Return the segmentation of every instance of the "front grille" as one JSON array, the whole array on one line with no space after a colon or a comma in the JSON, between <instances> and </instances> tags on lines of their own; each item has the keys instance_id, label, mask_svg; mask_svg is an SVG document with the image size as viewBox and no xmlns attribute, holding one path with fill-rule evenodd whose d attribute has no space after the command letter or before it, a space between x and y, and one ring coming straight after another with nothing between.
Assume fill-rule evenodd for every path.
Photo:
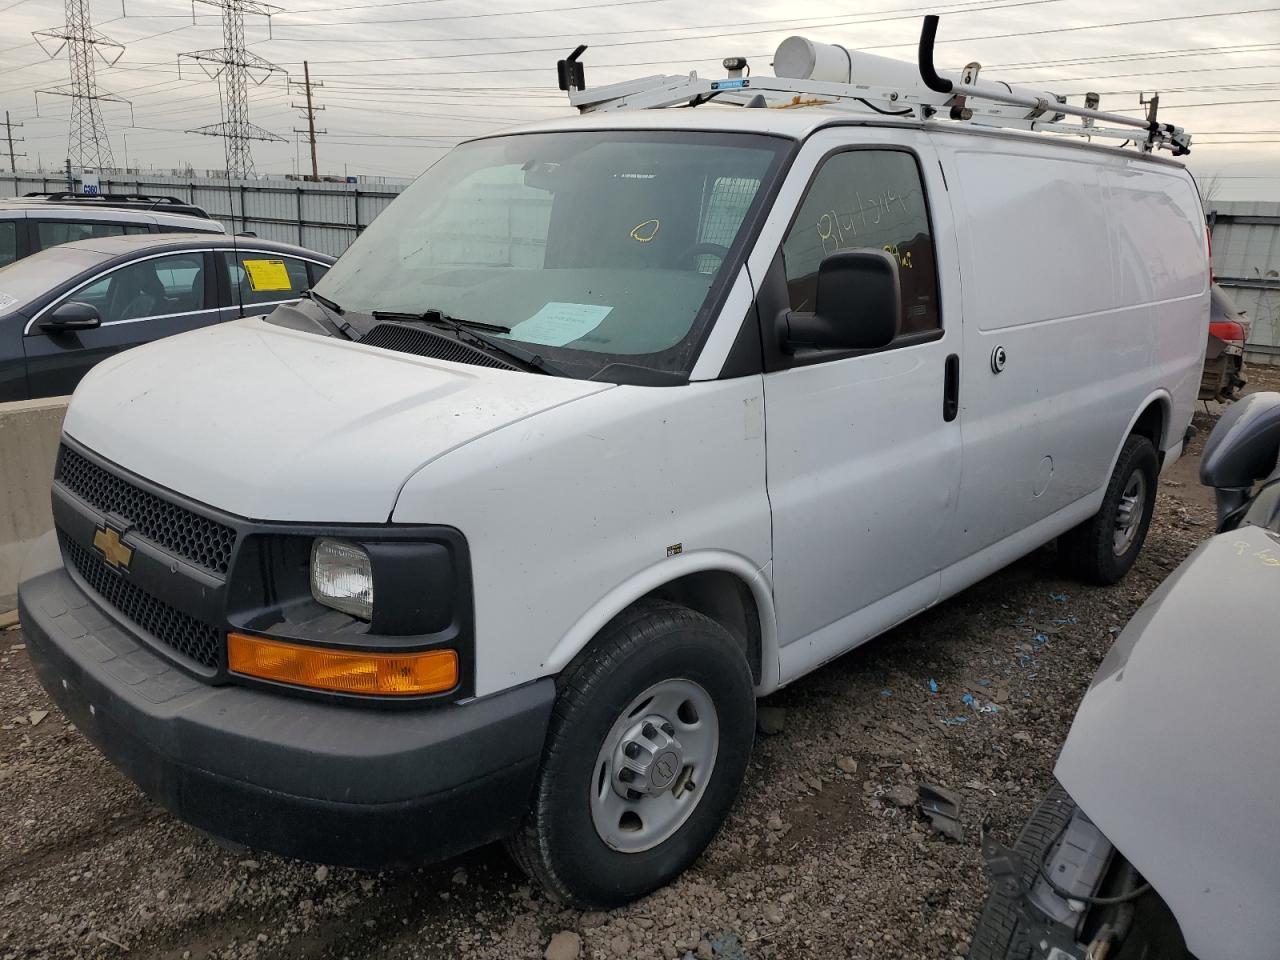
<instances>
[{"instance_id":1,"label":"front grille","mask_svg":"<svg viewBox=\"0 0 1280 960\"><path fill-rule=\"evenodd\" d=\"M218 629L174 608L137 587L124 576L111 571L102 560L60 531L59 538L64 556L93 590L128 619L166 645L205 667L217 670L222 639Z\"/></svg>"},{"instance_id":2,"label":"front grille","mask_svg":"<svg viewBox=\"0 0 1280 960\"><path fill-rule=\"evenodd\" d=\"M234 529L148 492L97 465L64 444L59 449L55 477L69 490L103 513L114 513L127 521L132 532L195 564L220 575L227 573L237 535Z\"/></svg>"},{"instance_id":3,"label":"front grille","mask_svg":"<svg viewBox=\"0 0 1280 960\"><path fill-rule=\"evenodd\" d=\"M437 359L501 369L516 370L520 368L481 349L467 345L425 329L414 328L398 323L384 322L371 329L359 342L365 345Z\"/></svg>"}]
</instances>

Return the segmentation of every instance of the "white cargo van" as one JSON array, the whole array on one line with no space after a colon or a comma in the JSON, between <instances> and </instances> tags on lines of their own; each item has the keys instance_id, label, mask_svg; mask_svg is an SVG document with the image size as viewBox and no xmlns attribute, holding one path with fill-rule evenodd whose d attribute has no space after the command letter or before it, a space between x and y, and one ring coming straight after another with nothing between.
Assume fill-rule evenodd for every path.
<instances>
[{"instance_id":1,"label":"white cargo van","mask_svg":"<svg viewBox=\"0 0 1280 960\"><path fill-rule=\"evenodd\" d=\"M1158 472L1179 456L1197 393L1209 314L1207 243L1198 195L1185 168L1153 151L1188 144L1181 129L1086 110L966 77L854 84L800 69L784 77L676 77L584 90L576 55L561 67L581 116L463 143L403 192L297 306L150 344L105 361L83 380L67 413L52 495L56 529L30 556L19 600L31 657L45 686L82 731L147 792L188 822L244 843L316 860L363 865L455 852L500 837L551 894L580 905L613 906L661 885L694 860L721 824L742 782L753 740L755 697L775 690L1053 539L1081 577L1111 583L1132 565L1150 521ZM848 54L850 74L877 69L872 59ZM1094 144L1114 135L1137 138L1129 150ZM623 109L711 100L696 109Z\"/></svg>"}]
</instances>

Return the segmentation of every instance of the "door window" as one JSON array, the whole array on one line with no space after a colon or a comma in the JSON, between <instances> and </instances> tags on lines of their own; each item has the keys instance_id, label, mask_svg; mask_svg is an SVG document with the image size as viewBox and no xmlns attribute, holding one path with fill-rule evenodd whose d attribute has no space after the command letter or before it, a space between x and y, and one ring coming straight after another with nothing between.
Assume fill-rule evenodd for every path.
<instances>
[{"instance_id":1,"label":"door window","mask_svg":"<svg viewBox=\"0 0 1280 960\"><path fill-rule=\"evenodd\" d=\"M17 233L18 221L12 220L0 220L0 268L17 260Z\"/></svg>"},{"instance_id":2,"label":"door window","mask_svg":"<svg viewBox=\"0 0 1280 960\"><path fill-rule=\"evenodd\" d=\"M193 253L155 258L134 263L118 269L68 296L64 300L89 303L97 308L104 324L167 315L199 311L206 308L203 254Z\"/></svg>"},{"instance_id":3,"label":"door window","mask_svg":"<svg viewBox=\"0 0 1280 960\"><path fill-rule=\"evenodd\" d=\"M806 312L814 309L819 264L825 256L838 251L861 248L881 249L891 254L898 263L902 298L900 336L931 331L941 327L935 255L924 189L914 155L904 151L878 150L851 150L829 157L817 172L782 247L791 309Z\"/></svg>"},{"instance_id":4,"label":"door window","mask_svg":"<svg viewBox=\"0 0 1280 960\"><path fill-rule=\"evenodd\" d=\"M232 305L253 305L278 303L298 298L310 285L306 262L296 258L265 253L223 251L220 255L226 260L230 278Z\"/></svg>"},{"instance_id":5,"label":"door window","mask_svg":"<svg viewBox=\"0 0 1280 960\"><path fill-rule=\"evenodd\" d=\"M106 237L150 233L149 224L131 224L68 220L56 220L52 221L36 221L36 249L43 249L74 241Z\"/></svg>"}]
</instances>

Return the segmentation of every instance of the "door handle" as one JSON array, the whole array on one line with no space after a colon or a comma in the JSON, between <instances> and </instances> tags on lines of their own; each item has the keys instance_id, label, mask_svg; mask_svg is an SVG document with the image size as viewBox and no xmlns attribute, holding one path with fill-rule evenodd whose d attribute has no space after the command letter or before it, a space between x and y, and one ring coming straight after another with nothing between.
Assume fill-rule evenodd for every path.
<instances>
[{"instance_id":1,"label":"door handle","mask_svg":"<svg viewBox=\"0 0 1280 960\"><path fill-rule=\"evenodd\" d=\"M947 356L945 363L944 382L943 417L945 422L951 422L957 418L959 406L959 358L957 354L952 354Z\"/></svg>"}]
</instances>

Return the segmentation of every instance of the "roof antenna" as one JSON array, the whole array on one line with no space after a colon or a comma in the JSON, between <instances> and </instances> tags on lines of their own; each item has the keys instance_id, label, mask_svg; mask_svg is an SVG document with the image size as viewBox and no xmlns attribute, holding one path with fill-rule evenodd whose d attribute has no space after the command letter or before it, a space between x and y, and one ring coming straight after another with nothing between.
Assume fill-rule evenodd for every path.
<instances>
[{"instance_id":1,"label":"roof antenna","mask_svg":"<svg viewBox=\"0 0 1280 960\"><path fill-rule=\"evenodd\" d=\"M748 108L763 108L767 107L767 101L763 94L756 94L744 105Z\"/></svg>"}]
</instances>

